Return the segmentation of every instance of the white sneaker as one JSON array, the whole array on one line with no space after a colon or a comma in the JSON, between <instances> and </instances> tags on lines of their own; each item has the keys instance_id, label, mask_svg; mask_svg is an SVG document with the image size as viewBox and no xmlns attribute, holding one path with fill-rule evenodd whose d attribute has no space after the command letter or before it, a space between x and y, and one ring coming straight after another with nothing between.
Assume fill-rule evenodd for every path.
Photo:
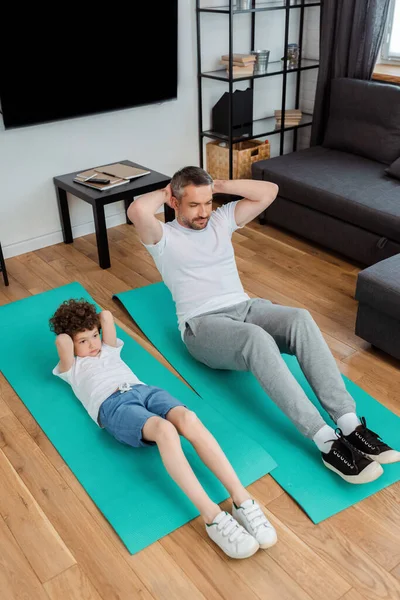
<instances>
[{"instance_id":1,"label":"white sneaker","mask_svg":"<svg viewBox=\"0 0 400 600\"><path fill-rule=\"evenodd\" d=\"M259 548L259 543L228 513L222 510L215 518L212 524L206 524L206 531L209 536L230 558L241 559L247 558L253 555Z\"/></svg>"},{"instance_id":2,"label":"white sneaker","mask_svg":"<svg viewBox=\"0 0 400 600\"><path fill-rule=\"evenodd\" d=\"M233 502L232 514L236 519L257 541L260 547L264 549L273 546L277 541L277 534L275 529L271 523L270 523L257 502L249 498L238 507Z\"/></svg>"}]
</instances>

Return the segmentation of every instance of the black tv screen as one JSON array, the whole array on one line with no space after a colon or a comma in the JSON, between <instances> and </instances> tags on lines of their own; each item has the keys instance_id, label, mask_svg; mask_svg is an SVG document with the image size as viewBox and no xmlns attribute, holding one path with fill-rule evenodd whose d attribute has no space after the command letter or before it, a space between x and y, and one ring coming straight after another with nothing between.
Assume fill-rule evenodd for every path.
<instances>
[{"instance_id":1,"label":"black tv screen","mask_svg":"<svg viewBox=\"0 0 400 600\"><path fill-rule=\"evenodd\" d=\"M94 3L88 7L63 10L56 18L50 7L39 14L36 6L30 12L21 6L6 9L7 14L3 24L0 69L0 99L5 129L117 110L166 101L177 97L177 0L167 0L152 3L143 0L132 3L133 7L111 2L102 9Z\"/></svg>"}]
</instances>

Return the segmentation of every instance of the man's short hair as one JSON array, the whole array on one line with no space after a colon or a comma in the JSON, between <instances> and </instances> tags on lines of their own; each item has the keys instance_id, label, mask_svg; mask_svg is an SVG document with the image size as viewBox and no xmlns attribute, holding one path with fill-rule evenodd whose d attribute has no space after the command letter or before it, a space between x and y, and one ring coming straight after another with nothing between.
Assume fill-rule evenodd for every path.
<instances>
[{"instance_id":1,"label":"man's short hair","mask_svg":"<svg viewBox=\"0 0 400 600\"><path fill-rule=\"evenodd\" d=\"M190 185L198 186L213 185L213 179L204 169L194 166L186 166L174 174L170 182L172 195L179 201L183 198L184 188Z\"/></svg>"}]
</instances>

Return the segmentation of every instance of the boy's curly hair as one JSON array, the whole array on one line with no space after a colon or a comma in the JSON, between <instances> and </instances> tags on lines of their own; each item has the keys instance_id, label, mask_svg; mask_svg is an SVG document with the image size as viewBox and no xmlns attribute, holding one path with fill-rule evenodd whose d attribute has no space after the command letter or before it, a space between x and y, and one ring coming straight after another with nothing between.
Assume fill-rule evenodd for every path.
<instances>
[{"instance_id":1,"label":"boy's curly hair","mask_svg":"<svg viewBox=\"0 0 400 600\"><path fill-rule=\"evenodd\" d=\"M96 326L100 332L101 326L99 314L96 311L96 306L81 298L80 300L72 299L63 302L49 321L51 331L58 335L62 333L66 333L72 337L78 333L87 330L93 330Z\"/></svg>"}]
</instances>

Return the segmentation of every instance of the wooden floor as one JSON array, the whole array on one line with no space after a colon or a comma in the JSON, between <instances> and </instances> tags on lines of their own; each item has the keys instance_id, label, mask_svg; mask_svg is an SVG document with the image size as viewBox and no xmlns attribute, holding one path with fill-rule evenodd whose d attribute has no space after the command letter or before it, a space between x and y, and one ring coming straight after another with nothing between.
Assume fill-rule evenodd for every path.
<instances>
[{"instance_id":1,"label":"wooden floor","mask_svg":"<svg viewBox=\"0 0 400 600\"><path fill-rule=\"evenodd\" d=\"M316 526L269 475L250 486L251 493L262 503L278 531L279 540L276 546L245 561L229 560L207 537L199 518L132 557L4 378L0 376L0 599L105 600L159 599L172 600L257 600L371 600L400 598L400 482ZM400 363L371 348L354 334L356 307L354 295L358 267L332 254L278 230L254 223L234 235L237 262L245 288L250 295L268 298L277 303L308 308L323 332L342 372L396 413L400 414ZM11 284L7 289L0 282L0 305L74 281L81 282L100 306L113 312L119 324L163 362L162 358L144 339L120 306L112 300L112 294L161 280L151 258L139 242L132 226L122 225L109 230L112 266L108 271L98 268L94 234L79 238L71 245L61 244L6 260Z\"/></svg>"}]
</instances>

